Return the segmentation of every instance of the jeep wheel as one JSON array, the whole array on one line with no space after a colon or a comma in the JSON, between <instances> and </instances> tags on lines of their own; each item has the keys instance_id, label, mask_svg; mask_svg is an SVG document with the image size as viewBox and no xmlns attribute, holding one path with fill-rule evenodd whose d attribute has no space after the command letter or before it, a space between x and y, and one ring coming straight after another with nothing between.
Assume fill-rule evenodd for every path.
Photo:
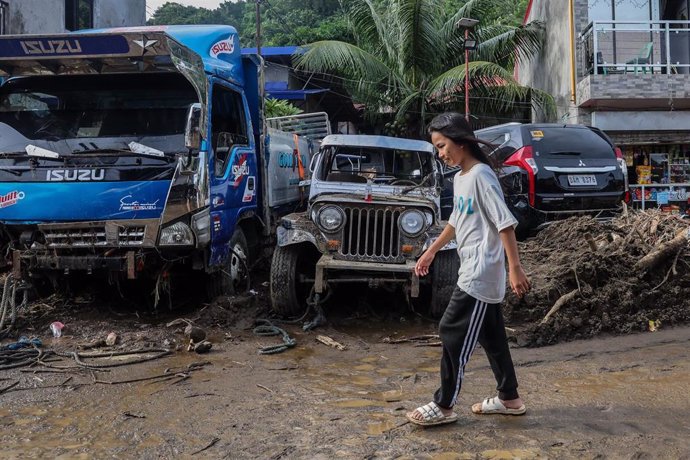
<instances>
[{"instance_id":1,"label":"jeep wheel","mask_svg":"<svg viewBox=\"0 0 690 460\"><path fill-rule=\"evenodd\" d=\"M246 238L242 230L237 228L229 242L229 248L233 250L229 252L226 263L217 271L209 274L207 281L207 294L210 301L219 296L232 295L245 291L248 275L248 256L249 252Z\"/></svg>"},{"instance_id":2,"label":"jeep wheel","mask_svg":"<svg viewBox=\"0 0 690 460\"><path fill-rule=\"evenodd\" d=\"M457 283L459 267L459 257L456 251L452 250L446 250L437 253L431 267L431 284L430 313L432 317L437 319L442 317L449 302Z\"/></svg>"},{"instance_id":3,"label":"jeep wheel","mask_svg":"<svg viewBox=\"0 0 690 460\"><path fill-rule=\"evenodd\" d=\"M306 302L313 284L300 282L301 277L313 279L315 272L315 267L318 257L315 248L305 245L291 245L284 247L276 247L273 256L270 274L270 292L271 304L274 311L284 316L293 317L303 314L307 306Z\"/></svg>"}]
</instances>

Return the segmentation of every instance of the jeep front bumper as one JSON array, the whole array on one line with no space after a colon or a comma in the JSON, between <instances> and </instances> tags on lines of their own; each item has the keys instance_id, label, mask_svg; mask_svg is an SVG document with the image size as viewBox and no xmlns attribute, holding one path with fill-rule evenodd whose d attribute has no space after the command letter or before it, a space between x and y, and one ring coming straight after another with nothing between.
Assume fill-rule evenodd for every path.
<instances>
[{"instance_id":1,"label":"jeep front bumper","mask_svg":"<svg viewBox=\"0 0 690 460\"><path fill-rule=\"evenodd\" d=\"M314 286L315 292L321 294L324 292L328 279L327 272L341 272L341 276L336 279L340 282L350 282L365 281L376 284L401 282L410 283L410 296L414 298L419 297L419 277L414 273L415 261L409 260L401 264L396 264L369 262L360 262L345 260L339 260L329 255L323 255L317 263L316 266ZM354 272L362 272L361 276L357 277L350 275ZM398 278L394 276L397 274L404 274L406 278ZM347 272L349 275L342 275L342 272Z\"/></svg>"}]
</instances>

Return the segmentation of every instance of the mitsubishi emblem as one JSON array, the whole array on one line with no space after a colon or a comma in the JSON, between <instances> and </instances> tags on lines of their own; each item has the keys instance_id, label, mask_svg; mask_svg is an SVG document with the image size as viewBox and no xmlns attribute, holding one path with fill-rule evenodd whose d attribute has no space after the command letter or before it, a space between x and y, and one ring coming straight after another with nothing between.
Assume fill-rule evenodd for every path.
<instances>
[{"instance_id":1,"label":"mitsubishi emblem","mask_svg":"<svg viewBox=\"0 0 690 460\"><path fill-rule=\"evenodd\" d=\"M584 167L587 165L581 160L579 160L579 165L580 167Z\"/></svg>"}]
</instances>

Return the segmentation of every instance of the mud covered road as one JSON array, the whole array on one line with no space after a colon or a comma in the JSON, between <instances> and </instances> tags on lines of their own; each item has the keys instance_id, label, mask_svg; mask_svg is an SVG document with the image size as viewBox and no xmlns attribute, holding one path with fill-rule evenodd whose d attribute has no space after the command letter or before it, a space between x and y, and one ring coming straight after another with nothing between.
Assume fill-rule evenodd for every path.
<instances>
[{"instance_id":1,"label":"mud covered road","mask_svg":"<svg viewBox=\"0 0 690 460\"><path fill-rule=\"evenodd\" d=\"M0 388L20 379L23 386L59 385L54 388L9 391L0 395L0 441L2 458L238 458L292 459L373 458L466 459L485 458L609 458L613 459L690 458L690 399L690 327L611 338L600 338L536 349L519 348L512 350L529 415L517 418L475 416L470 413L470 404L493 394L494 381L483 353L479 348L470 362L458 410L461 415L458 424L425 430L405 423L404 412L429 401L438 381L439 348L383 343L383 339L434 333L432 322L390 320L382 324L374 321L356 321L306 334L296 327L287 328L298 343L296 348L275 356L258 356L257 347L279 342L274 338L257 338L248 329L230 328L213 330L214 349L202 356L180 350L168 358L115 369L98 379L113 381L145 377L203 360L211 363L182 382L145 382L118 385L92 384L89 373L76 374L68 383L64 374L5 371L0 376ZM162 326L143 325L147 338L158 341L172 333ZM325 334L347 347L343 352L316 342L316 334ZM61 337L63 347L73 339Z\"/></svg>"}]
</instances>

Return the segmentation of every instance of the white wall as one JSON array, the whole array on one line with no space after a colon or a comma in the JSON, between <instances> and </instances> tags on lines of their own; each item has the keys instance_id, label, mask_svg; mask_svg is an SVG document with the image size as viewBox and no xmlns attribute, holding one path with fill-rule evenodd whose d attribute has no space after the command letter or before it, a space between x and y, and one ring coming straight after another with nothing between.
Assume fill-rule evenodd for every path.
<instances>
[{"instance_id":1,"label":"white wall","mask_svg":"<svg viewBox=\"0 0 690 460\"><path fill-rule=\"evenodd\" d=\"M518 75L519 82L550 93L554 98L557 105L557 117L570 118L569 108L571 104L569 17L567 13L569 6L569 0L534 0L528 21L540 20L545 23L546 35L541 53L528 62L519 64Z\"/></svg>"},{"instance_id":2,"label":"white wall","mask_svg":"<svg viewBox=\"0 0 690 460\"><path fill-rule=\"evenodd\" d=\"M146 8L145 0L94 0L94 28L100 28L117 27L140 26L145 24Z\"/></svg>"},{"instance_id":3,"label":"white wall","mask_svg":"<svg viewBox=\"0 0 690 460\"><path fill-rule=\"evenodd\" d=\"M9 6L8 34L37 34L66 32L65 25L65 0L5 0ZM145 25L145 0L94 0L94 28L136 26Z\"/></svg>"},{"instance_id":4,"label":"white wall","mask_svg":"<svg viewBox=\"0 0 690 460\"><path fill-rule=\"evenodd\" d=\"M9 6L8 34L31 34L64 32L65 12L65 2L58 0L6 0Z\"/></svg>"}]
</instances>

